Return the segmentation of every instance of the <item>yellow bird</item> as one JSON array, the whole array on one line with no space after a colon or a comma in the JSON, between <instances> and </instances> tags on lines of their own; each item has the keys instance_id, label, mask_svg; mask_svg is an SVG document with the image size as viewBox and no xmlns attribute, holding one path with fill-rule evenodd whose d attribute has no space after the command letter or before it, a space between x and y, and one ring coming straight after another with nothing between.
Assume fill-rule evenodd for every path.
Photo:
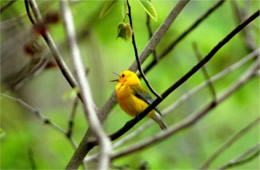
<instances>
[{"instance_id":1,"label":"yellow bird","mask_svg":"<svg viewBox=\"0 0 260 170\"><path fill-rule=\"evenodd\" d=\"M140 81L137 75L134 72L127 70L119 74L119 79L111 81L117 81L116 90L118 102L120 106L125 112L131 116L135 116L145 110L153 101L151 97L150 96L141 85ZM151 118L157 123L158 123L162 130L163 129L167 129L167 125L166 124L163 120L162 118L162 114L160 112L157 108L154 109L147 115Z\"/></svg>"}]
</instances>

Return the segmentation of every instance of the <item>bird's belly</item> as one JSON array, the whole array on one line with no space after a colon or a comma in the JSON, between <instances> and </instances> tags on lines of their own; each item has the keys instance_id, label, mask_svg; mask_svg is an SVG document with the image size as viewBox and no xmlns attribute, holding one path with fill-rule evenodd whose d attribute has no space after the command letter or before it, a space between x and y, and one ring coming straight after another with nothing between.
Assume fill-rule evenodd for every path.
<instances>
[{"instance_id":1,"label":"bird's belly","mask_svg":"<svg viewBox=\"0 0 260 170\"><path fill-rule=\"evenodd\" d=\"M131 116L136 116L136 114L140 113L147 108L148 105L143 100L139 99L133 95L131 96L132 95L128 96L127 96L119 98L118 102L121 108L127 113Z\"/></svg>"}]
</instances>

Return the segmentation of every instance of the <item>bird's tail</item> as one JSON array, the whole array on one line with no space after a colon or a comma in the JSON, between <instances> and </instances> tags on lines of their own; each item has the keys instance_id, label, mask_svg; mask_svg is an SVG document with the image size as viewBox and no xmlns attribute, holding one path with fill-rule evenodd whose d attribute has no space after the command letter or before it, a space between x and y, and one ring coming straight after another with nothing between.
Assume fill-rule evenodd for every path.
<instances>
[{"instance_id":1,"label":"bird's tail","mask_svg":"<svg viewBox=\"0 0 260 170\"><path fill-rule=\"evenodd\" d=\"M154 114L150 114L149 117L153 119L160 127L162 130L166 130L168 128L166 124L163 120L161 114L160 114L156 112Z\"/></svg>"}]
</instances>

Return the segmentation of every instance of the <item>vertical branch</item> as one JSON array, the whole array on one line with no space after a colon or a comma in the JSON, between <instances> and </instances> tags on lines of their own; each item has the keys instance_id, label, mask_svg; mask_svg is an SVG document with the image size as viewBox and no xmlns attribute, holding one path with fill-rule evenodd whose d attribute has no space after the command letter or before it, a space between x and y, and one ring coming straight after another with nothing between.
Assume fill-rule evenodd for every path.
<instances>
[{"instance_id":1,"label":"vertical branch","mask_svg":"<svg viewBox=\"0 0 260 170\"><path fill-rule=\"evenodd\" d=\"M148 80L145 75L141 67L141 64L139 59L137 47L136 43L135 38L133 27L132 17L131 12L131 8L129 2L129 0L126 0L128 9L128 15L130 24L132 31L132 43L134 48L135 56L138 68L139 71L146 84L150 90L156 97L161 98L161 97L151 86L148 81Z\"/></svg>"},{"instance_id":2,"label":"vertical branch","mask_svg":"<svg viewBox=\"0 0 260 170\"><path fill-rule=\"evenodd\" d=\"M193 46L193 48L195 55L199 62L201 61L202 57L201 53L200 53L196 43L194 41ZM216 98L216 93L212 83L209 81L208 85L212 95L214 101ZM202 71L204 75L205 79L206 80L210 80L210 77L208 73L205 64L202 68Z\"/></svg>"},{"instance_id":3,"label":"vertical branch","mask_svg":"<svg viewBox=\"0 0 260 170\"><path fill-rule=\"evenodd\" d=\"M72 109L68 124L68 128L66 133L67 137L71 138L72 134L73 131L72 131L74 123L74 119L75 117L76 111L78 104L79 101L78 98L75 98L74 100Z\"/></svg>"},{"instance_id":4,"label":"vertical branch","mask_svg":"<svg viewBox=\"0 0 260 170\"><path fill-rule=\"evenodd\" d=\"M212 154L208 160L202 165L200 169L208 169L208 168L213 161L222 153L235 142L241 137L245 134L252 128L256 125L260 123L259 122L260 118L258 116L258 118L251 122L245 127L239 131L230 138L224 143L223 144L220 148L216 150L216 152Z\"/></svg>"},{"instance_id":5,"label":"vertical branch","mask_svg":"<svg viewBox=\"0 0 260 170\"><path fill-rule=\"evenodd\" d=\"M29 160L31 167L32 170L36 170L37 168L34 158L34 156L33 152L31 148L28 149L28 154Z\"/></svg>"},{"instance_id":6,"label":"vertical branch","mask_svg":"<svg viewBox=\"0 0 260 170\"><path fill-rule=\"evenodd\" d=\"M151 24L151 16L150 18L149 14L146 13L146 24L148 32L149 38L149 39L153 36L153 32ZM158 61L157 56L156 47L153 51L153 56L155 61Z\"/></svg>"},{"instance_id":7,"label":"vertical branch","mask_svg":"<svg viewBox=\"0 0 260 170\"><path fill-rule=\"evenodd\" d=\"M80 90L82 95L83 103L83 107L88 119L88 121L90 128L96 137L100 145L100 149L102 154L100 156L100 160L98 165L98 169L100 170L104 170L109 169L110 160L111 144L109 139L106 135L96 113L93 100L92 97L90 88L81 56L79 48L76 41L76 37L74 28L74 24L73 17L71 11L69 7L69 2L66 0L60 0L60 4L62 15L65 30L68 42L70 49L71 56L76 73L79 83ZM78 168L78 164L73 164L73 166L67 169L74 169Z\"/></svg>"},{"instance_id":8,"label":"vertical branch","mask_svg":"<svg viewBox=\"0 0 260 170\"><path fill-rule=\"evenodd\" d=\"M246 47L249 51L254 51L257 47L256 43L254 41L252 32L252 28L250 25L248 28L244 29L243 34L244 43ZM245 9L239 8L239 7L236 0L232 0L231 2L234 12L236 16L237 23L241 23L248 15L248 14ZM250 3L248 0L248 9L250 9Z\"/></svg>"}]
</instances>

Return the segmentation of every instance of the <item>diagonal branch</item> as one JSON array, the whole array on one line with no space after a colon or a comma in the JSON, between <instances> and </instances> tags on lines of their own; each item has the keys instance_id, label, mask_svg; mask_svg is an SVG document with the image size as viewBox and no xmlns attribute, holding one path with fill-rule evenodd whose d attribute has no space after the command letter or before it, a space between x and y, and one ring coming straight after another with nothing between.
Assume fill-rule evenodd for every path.
<instances>
[{"instance_id":1,"label":"diagonal branch","mask_svg":"<svg viewBox=\"0 0 260 170\"><path fill-rule=\"evenodd\" d=\"M77 83L75 79L70 71L57 47L56 46L51 36L47 30L46 32L42 34L43 37L51 52L59 68L63 75L70 85L73 88L77 87ZM42 23L43 21L40 11L35 0L25 0L25 4L26 6L30 4L32 11L36 19L35 23ZM27 9L27 15L32 19L29 9L25 8ZM81 95L82 94L78 94L78 96L82 101ZM35 20L32 20L32 24L35 24L34 21Z\"/></svg>"},{"instance_id":2,"label":"diagonal branch","mask_svg":"<svg viewBox=\"0 0 260 170\"><path fill-rule=\"evenodd\" d=\"M194 41L193 46L193 48L195 55L199 62L202 58L202 56L198 48L196 43ZM208 83L209 88L211 92L213 99L216 99L216 93L212 83ZM210 77L206 68L206 66L203 66L202 69L203 74L206 80L209 80L210 78Z\"/></svg>"},{"instance_id":3,"label":"diagonal branch","mask_svg":"<svg viewBox=\"0 0 260 170\"><path fill-rule=\"evenodd\" d=\"M86 76L85 70L80 52L79 48L77 44L75 31L74 28L74 23L72 14L70 9L68 0L60 0L60 4L63 21L66 34L68 42L70 49L71 56L73 63L79 83L80 90L82 95L83 102L83 106L85 113L87 116L88 123L90 128L96 137L100 146L100 152L102 153L100 156L100 160L98 165L98 169L100 170L104 170L109 169L110 162L110 158L111 146L110 141L106 135L100 122L97 114L95 110L94 103L91 94L91 92L87 77ZM74 169L78 167L72 167L68 169Z\"/></svg>"},{"instance_id":4,"label":"diagonal branch","mask_svg":"<svg viewBox=\"0 0 260 170\"><path fill-rule=\"evenodd\" d=\"M202 89L206 87L209 83L212 83L220 79L229 73L239 68L245 64L249 61L256 58L257 57L259 57L260 53L260 49L258 49L256 50L240 60L234 64L226 68L222 71L208 80L202 83L196 87L189 91L183 95L174 103L163 110L162 113L165 117L166 114L168 114L178 106ZM149 121L137 129L133 132L129 134L125 137L118 141L113 144L113 147L114 149L120 146L131 139L136 136L140 133L148 128L148 127L154 123L155 122L151 120ZM99 153L97 153L86 158L85 161L87 162L97 158L98 154Z\"/></svg>"},{"instance_id":5,"label":"diagonal branch","mask_svg":"<svg viewBox=\"0 0 260 170\"><path fill-rule=\"evenodd\" d=\"M110 135L110 138L113 140L118 138L121 136L134 126L142 119L152 110L160 103L170 94L185 82L194 74L204 65L230 40L245 27L255 19L259 16L259 10L254 13L247 19L239 25L220 41L203 59L188 72L176 82L171 86L162 94L162 98L158 98L141 113L140 112L139 116L134 118L126 123L125 126L120 129L116 132ZM78 161L77 164L84 159L85 155L98 143L95 141L89 141L88 138L90 134L90 133L87 132L84 137L79 146L79 147L74 154L70 162L74 161ZM103 113L101 109L101 115L106 114L107 116L107 110L102 110L104 111ZM109 103L109 105L105 105L104 108L108 108L114 103ZM68 168L70 168L71 164L72 163L69 163ZM115 93L112 94L115 95Z\"/></svg>"},{"instance_id":6,"label":"diagonal branch","mask_svg":"<svg viewBox=\"0 0 260 170\"><path fill-rule=\"evenodd\" d=\"M215 4L203 14L186 30L177 38L170 43L159 55L158 53L157 60L154 60L149 64L147 66L144 70L145 73L149 71L153 66L157 64L157 62L164 58L168 53L172 51L179 42L180 42L190 33L201 23L211 15L216 9L222 5L225 0L220 0Z\"/></svg>"},{"instance_id":7,"label":"diagonal branch","mask_svg":"<svg viewBox=\"0 0 260 170\"><path fill-rule=\"evenodd\" d=\"M10 1L5 4L5 5L0 8L0 14L3 12L15 2L17 1L15 0L10 0Z\"/></svg>"},{"instance_id":8,"label":"diagonal branch","mask_svg":"<svg viewBox=\"0 0 260 170\"><path fill-rule=\"evenodd\" d=\"M200 169L208 169L208 168L213 161L222 153L235 142L241 137L246 134L249 130L259 123L260 118L258 116L258 118L251 122L245 127L239 131L235 134L229 139L224 143L223 144L220 148L216 150L216 152L211 155L209 159L205 161L205 164L204 162Z\"/></svg>"},{"instance_id":9,"label":"diagonal branch","mask_svg":"<svg viewBox=\"0 0 260 170\"><path fill-rule=\"evenodd\" d=\"M225 44L246 26L260 15L259 10L258 10L249 17L249 18L239 25L232 31L222 40L207 54L204 58L187 73L171 86L162 94L161 93L162 98L158 98L141 113L136 117L126 123L125 126L120 129L116 132L110 135L110 138L113 140L118 138L128 131L129 130L134 126L141 120L153 109L160 103L170 94L180 86L186 81L202 67L222 48Z\"/></svg>"},{"instance_id":10,"label":"diagonal branch","mask_svg":"<svg viewBox=\"0 0 260 170\"><path fill-rule=\"evenodd\" d=\"M174 7L165 20L153 35L140 56L143 59L139 61L143 64L144 61L148 56L154 49L166 32L172 23L176 18L185 6L189 1L190 0L179 0L179 1L175 7ZM87 130L78 148L71 159L68 165L67 164L67 168L70 168L72 166L72 162L77 162L77 167L78 167L80 163L84 158L87 153L94 147L93 143L89 143L90 139L89 139L92 135L91 131ZM99 113L99 115L101 119L101 121L104 121L115 104L116 102L116 94L114 90L111 96L110 96L108 100L102 108ZM132 70L137 70L136 60L129 69Z\"/></svg>"},{"instance_id":11,"label":"diagonal branch","mask_svg":"<svg viewBox=\"0 0 260 170\"><path fill-rule=\"evenodd\" d=\"M220 166L219 170L223 170L229 168L241 165L247 163L252 160L258 156L259 156L260 150L259 151L260 147L260 143L259 143L255 145L248 150L243 153L237 157L227 163L221 167ZM252 154L252 155L248 156L250 154ZM252 153L253 152L254 152L253 154Z\"/></svg>"},{"instance_id":12,"label":"diagonal branch","mask_svg":"<svg viewBox=\"0 0 260 170\"><path fill-rule=\"evenodd\" d=\"M260 63L256 62L255 63L250 71L250 72L245 75L237 82L225 92L222 96L218 98L214 101L210 103L200 111L198 113L192 114L186 118L186 119L179 123L174 126L170 127L169 129L164 132L161 132L154 136L147 139L142 142L136 144L124 150L112 155L110 159L115 159L141 150L166 138L172 136L177 133L190 127L199 121L218 105L226 99L237 90L245 84L251 79L254 77L256 72L259 68L259 64Z\"/></svg>"},{"instance_id":13,"label":"diagonal branch","mask_svg":"<svg viewBox=\"0 0 260 170\"><path fill-rule=\"evenodd\" d=\"M60 127L47 118L44 114L41 113L39 109L35 108L24 101L22 99L13 97L5 94L1 94L2 96L7 98L15 102L16 102L21 105L26 109L37 116L43 123L49 126L65 136L70 142L75 150L77 146L75 140L71 137L67 137L66 132L65 130L64 130Z\"/></svg>"},{"instance_id":14,"label":"diagonal branch","mask_svg":"<svg viewBox=\"0 0 260 170\"><path fill-rule=\"evenodd\" d=\"M148 80L143 71L141 65L138 54L138 51L135 39L135 37L133 29L133 25L131 11L131 7L129 3L129 0L126 0L128 9L128 15L130 24L132 31L132 42L135 54L135 56L138 68L139 71L146 84L150 90L156 97L161 98L161 97L152 87L148 81Z\"/></svg>"}]
</instances>

